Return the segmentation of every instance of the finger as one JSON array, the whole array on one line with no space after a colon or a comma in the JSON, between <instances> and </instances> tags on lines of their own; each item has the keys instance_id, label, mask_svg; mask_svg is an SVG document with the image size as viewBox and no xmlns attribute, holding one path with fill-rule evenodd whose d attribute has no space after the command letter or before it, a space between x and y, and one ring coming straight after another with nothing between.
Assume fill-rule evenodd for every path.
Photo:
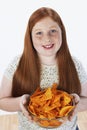
<instances>
[{"instance_id":1,"label":"finger","mask_svg":"<svg viewBox=\"0 0 87 130\"><path fill-rule=\"evenodd\" d=\"M29 121L33 122L34 121L32 117L30 116L27 117Z\"/></svg>"},{"instance_id":2,"label":"finger","mask_svg":"<svg viewBox=\"0 0 87 130\"><path fill-rule=\"evenodd\" d=\"M23 114L28 115L29 115L29 113L27 109L27 107L25 107L21 102L20 105L21 109L23 113Z\"/></svg>"},{"instance_id":3,"label":"finger","mask_svg":"<svg viewBox=\"0 0 87 130\"><path fill-rule=\"evenodd\" d=\"M78 104L80 100L79 94L78 96L76 93L72 93L74 94L70 94L74 97L75 104Z\"/></svg>"},{"instance_id":4,"label":"finger","mask_svg":"<svg viewBox=\"0 0 87 130\"><path fill-rule=\"evenodd\" d=\"M22 99L22 103L24 104L28 104L27 103L29 100L30 96L26 94L27 95L23 95Z\"/></svg>"},{"instance_id":5,"label":"finger","mask_svg":"<svg viewBox=\"0 0 87 130\"><path fill-rule=\"evenodd\" d=\"M68 119L71 121L73 117L77 114L78 110L78 105L76 105L73 111L69 113L69 115Z\"/></svg>"},{"instance_id":6,"label":"finger","mask_svg":"<svg viewBox=\"0 0 87 130\"><path fill-rule=\"evenodd\" d=\"M23 99L22 103L23 103L24 106L27 102L26 99Z\"/></svg>"},{"instance_id":7,"label":"finger","mask_svg":"<svg viewBox=\"0 0 87 130\"><path fill-rule=\"evenodd\" d=\"M69 117L70 122L73 118L75 114L75 111L73 111Z\"/></svg>"}]
</instances>

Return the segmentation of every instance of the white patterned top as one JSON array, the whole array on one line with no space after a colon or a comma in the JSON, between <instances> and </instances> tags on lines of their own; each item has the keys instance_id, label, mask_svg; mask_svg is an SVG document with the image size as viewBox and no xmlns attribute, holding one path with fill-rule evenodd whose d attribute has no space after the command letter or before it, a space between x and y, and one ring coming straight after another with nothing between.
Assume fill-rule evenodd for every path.
<instances>
[{"instance_id":1,"label":"white patterned top","mask_svg":"<svg viewBox=\"0 0 87 130\"><path fill-rule=\"evenodd\" d=\"M57 83L58 83L59 79L58 69L56 65L51 66L43 65L42 64L41 75L41 79L40 86L43 88L45 88L52 85L54 82ZM22 113L23 112L18 112L19 122L19 130L50 130L50 129L44 128L41 127L36 124L31 122L28 120L27 119ZM5 72L5 76L10 80L12 81L13 75L16 69L20 59L20 56L15 57L14 59L9 65ZM78 74L81 84L83 84L87 82L87 76L85 71L81 63L75 58L73 58L73 60L75 64ZM77 116L76 116L71 120L73 121L68 121L64 124L57 128L52 129L53 130L75 130L76 128Z\"/></svg>"}]
</instances>

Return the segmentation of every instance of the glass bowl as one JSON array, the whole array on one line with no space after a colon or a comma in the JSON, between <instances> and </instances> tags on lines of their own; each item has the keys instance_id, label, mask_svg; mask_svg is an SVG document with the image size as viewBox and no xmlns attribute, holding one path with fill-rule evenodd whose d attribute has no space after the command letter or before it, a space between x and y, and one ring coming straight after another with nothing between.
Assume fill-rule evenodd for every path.
<instances>
[{"instance_id":1,"label":"glass bowl","mask_svg":"<svg viewBox=\"0 0 87 130\"><path fill-rule=\"evenodd\" d=\"M73 107L71 111L70 110L66 116L63 116L50 119L46 118L43 118L43 115L41 118L38 116L33 114L29 109L28 107L28 109L29 113L32 118L33 121L40 126L46 128L55 128L60 126L65 123L68 119L69 116L75 107L75 103L73 99L72 101L72 105Z\"/></svg>"},{"instance_id":2,"label":"glass bowl","mask_svg":"<svg viewBox=\"0 0 87 130\"><path fill-rule=\"evenodd\" d=\"M30 113L32 118L36 124L37 124L42 127L47 128L55 128L60 126L65 123L68 119L68 116L64 117L60 117L51 119L45 118L39 118L39 117L34 115Z\"/></svg>"},{"instance_id":3,"label":"glass bowl","mask_svg":"<svg viewBox=\"0 0 87 130\"><path fill-rule=\"evenodd\" d=\"M73 110L75 108L74 97L66 92L59 90L57 90L55 84L51 89L50 87L48 88L43 90L37 89L30 97L29 101L28 110L31 116L35 123L42 127L49 128L55 128L60 126L65 123L68 119L69 115Z\"/></svg>"}]
</instances>

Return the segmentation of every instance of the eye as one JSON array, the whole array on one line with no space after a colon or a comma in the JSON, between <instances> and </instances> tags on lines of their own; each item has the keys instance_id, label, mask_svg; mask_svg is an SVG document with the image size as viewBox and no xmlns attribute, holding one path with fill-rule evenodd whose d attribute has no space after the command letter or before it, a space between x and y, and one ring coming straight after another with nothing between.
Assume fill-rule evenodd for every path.
<instances>
[{"instance_id":1,"label":"eye","mask_svg":"<svg viewBox=\"0 0 87 130\"><path fill-rule=\"evenodd\" d=\"M58 31L55 29L50 30L51 33L56 33Z\"/></svg>"},{"instance_id":2,"label":"eye","mask_svg":"<svg viewBox=\"0 0 87 130\"><path fill-rule=\"evenodd\" d=\"M41 34L42 36L42 32L37 32L36 35L40 36Z\"/></svg>"},{"instance_id":3,"label":"eye","mask_svg":"<svg viewBox=\"0 0 87 130\"><path fill-rule=\"evenodd\" d=\"M58 31L55 29L51 29L49 33L49 34L54 36L55 35L56 35Z\"/></svg>"}]
</instances>

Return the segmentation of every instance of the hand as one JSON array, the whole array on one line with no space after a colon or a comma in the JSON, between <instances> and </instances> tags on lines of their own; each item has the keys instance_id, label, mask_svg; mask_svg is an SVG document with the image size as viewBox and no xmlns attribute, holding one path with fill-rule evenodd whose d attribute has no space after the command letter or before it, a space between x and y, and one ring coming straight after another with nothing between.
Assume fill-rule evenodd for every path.
<instances>
[{"instance_id":1,"label":"hand","mask_svg":"<svg viewBox=\"0 0 87 130\"><path fill-rule=\"evenodd\" d=\"M76 93L72 93L74 94L70 94L74 97L75 107L70 113L68 119L71 121L75 114L76 115L77 114L79 106L80 99L79 95L76 94Z\"/></svg>"},{"instance_id":2,"label":"hand","mask_svg":"<svg viewBox=\"0 0 87 130\"><path fill-rule=\"evenodd\" d=\"M32 119L29 113L27 108L29 101L29 95L28 94L24 94L21 98L20 103L20 107L23 114L24 115L30 120L32 121Z\"/></svg>"}]
</instances>

